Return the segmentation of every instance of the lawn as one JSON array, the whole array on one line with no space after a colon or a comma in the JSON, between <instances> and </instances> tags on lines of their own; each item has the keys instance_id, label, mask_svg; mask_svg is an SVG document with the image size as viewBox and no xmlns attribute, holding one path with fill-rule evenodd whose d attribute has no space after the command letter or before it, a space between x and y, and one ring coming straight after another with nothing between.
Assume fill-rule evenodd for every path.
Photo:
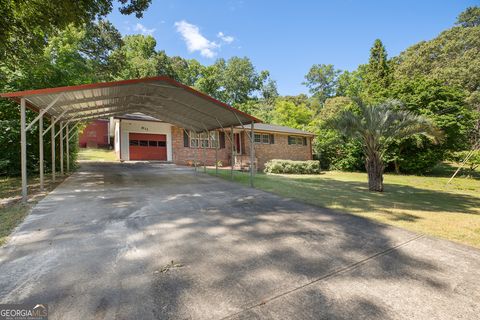
<instances>
[{"instance_id":1,"label":"lawn","mask_svg":"<svg viewBox=\"0 0 480 320\"><path fill-rule=\"evenodd\" d=\"M103 161L107 162L118 161L115 152L111 150L103 149L84 148L80 148L78 153L78 157L77 159L81 161Z\"/></svg>"},{"instance_id":2,"label":"lawn","mask_svg":"<svg viewBox=\"0 0 480 320\"><path fill-rule=\"evenodd\" d=\"M27 204L20 203L21 187L21 177L0 177L0 246L6 242L7 238L14 228L24 220L31 208L49 192L52 190L68 176L63 176L57 175L56 183L52 183L50 174L45 174L45 190L41 193L38 175L30 175L28 179L28 189L29 199ZM78 155L78 160L97 161L117 161L116 156L114 151L99 149L80 149Z\"/></svg>"},{"instance_id":3,"label":"lawn","mask_svg":"<svg viewBox=\"0 0 480 320\"><path fill-rule=\"evenodd\" d=\"M447 186L448 177L420 176L385 174L385 192L381 193L369 192L367 186L367 177L365 173L356 173L330 171L317 175L276 175L256 174L255 187L267 191L315 205L334 209L340 212L346 212L410 230L459 242L480 248L480 179L462 177L456 178ZM248 185L248 173L235 172L235 181L243 184ZM228 170L220 170L220 177L230 180L230 174ZM439 173L445 173L445 168L440 168ZM214 175L215 171L210 169L209 173Z\"/></svg>"},{"instance_id":4,"label":"lawn","mask_svg":"<svg viewBox=\"0 0 480 320\"><path fill-rule=\"evenodd\" d=\"M22 222L32 207L50 191L52 190L68 176L57 175L55 183L53 183L49 174L46 173L44 183L44 191L40 191L39 177L36 175L31 175L28 179L28 192L29 198L26 204L21 203L21 177L0 177L0 246L4 244L8 236L16 226Z\"/></svg>"}]
</instances>

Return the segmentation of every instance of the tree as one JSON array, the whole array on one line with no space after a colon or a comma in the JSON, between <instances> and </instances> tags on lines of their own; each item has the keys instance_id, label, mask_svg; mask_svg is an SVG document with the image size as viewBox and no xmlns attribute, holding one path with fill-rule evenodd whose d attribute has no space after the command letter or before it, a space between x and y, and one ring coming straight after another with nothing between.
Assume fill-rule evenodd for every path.
<instances>
[{"instance_id":1,"label":"tree","mask_svg":"<svg viewBox=\"0 0 480 320\"><path fill-rule=\"evenodd\" d=\"M296 104L291 101L285 100L280 98L276 101L274 109L272 113L272 122L275 124L287 126L294 128L301 129L305 129L309 125L312 120L312 113L305 104Z\"/></svg>"},{"instance_id":2,"label":"tree","mask_svg":"<svg viewBox=\"0 0 480 320\"><path fill-rule=\"evenodd\" d=\"M411 136L417 134L421 134L429 137L432 139L438 139L441 135L440 131L427 118L413 114L409 112L400 110L393 110L398 106L398 102L391 101L375 106L358 103L360 114L349 111L344 112L339 116L329 121L328 126L336 129L345 136L359 139L363 144L365 159L365 166L368 176L369 191L383 192L383 176L384 166L382 158L390 143L395 140Z\"/></svg>"},{"instance_id":3,"label":"tree","mask_svg":"<svg viewBox=\"0 0 480 320\"><path fill-rule=\"evenodd\" d=\"M315 64L310 68L309 72L305 76L305 80L302 84L308 87L311 94L317 97L322 104L327 98L334 96L336 93L338 82L338 77L341 72L340 70L335 69L333 65Z\"/></svg>"},{"instance_id":4,"label":"tree","mask_svg":"<svg viewBox=\"0 0 480 320\"><path fill-rule=\"evenodd\" d=\"M115 78L120 79L127 79L149 77L157 75L157 62L158 64L157 55L155 50L156 42L152 36L138 35L129 35L124 37L122 46L116 50L111 55L111 60L115 65L118 72Z\"/></svg>"},{"instance_id":5,"label":"tree","mask_svg":"<svg viewBox=\"0 0 480 320\"><path fill-rule=\"evenodd\" d=\"M410 79L398 79L390 88L390 96L403 102L402 108L415 114L426 116L440 129L446 134L441 144L432 144L430 140L423 137L405 138L397 141L389 147L388 156L396 166L396 171L412 173L423 173L427 171L440 161L444 160L448 153L468 149L470 145L469 137L474 127L474 119L472 110L465 103L465 92L460 88L446 85L438 80L421 77Z\"/></svg>"},{"instance_id":6,"label":"tree","mask_svg":"<svg viewBox=\"0 0 480 320\"><path fill-rule=\"evenodd\" d=\"M47 43L49 37L70 25L79 27L109 14L113 8L113 0L49 0L23 1L1 0L0 5L0 61L7 58L12 62L28 58L31 52L40 52ZM117 0L121 4L119 9L122 14L134 14L140 19L152 0Z\"/></svg>"},{"instance_id":7,"label":"tree","mask_svg":"<svg viewBox=\"0 0 480 320\"><path fill-rule=\"evenodd\" d=\"M472 27L463 27L457 26L442 32L441 34L432 40L420 42L408 48L397 57L393 61L394 68L393 72L395 81L399 79L407 79L422 76L431 79L439 80L445 84L464 88L470 93L480 90L480 25Z\"/></svg>"},{"instance_id":8,"label":"tree","mask_svg":"<svg viewBox=\"0 0 480 320\"><path fill-rule=\"evenodd\" d=\"M480 26L480 7L476 6L472 6L474 7L469 7L463 12L458 16L456 24L461 26L464 27L473 27Z\"/></svg>"},{"instance_id":9,"label":"tree","mask_svg":"<svg viewBox=\"0 0 480 320\"><path fill-rule=\"evenodd\" d=\"M252 94L259 92L262 89L264 81L269 77L269 72L265 71L257 72L249 58L231 57L226 63L221 76L221 87L224 92L225 102L234 105L243 103L252 98Z\"/></svg>"},{"instance_id":10,"label":"tree","mask_svg":"<svg viewBox=\"0 0 480 320\"><path fill-rule=\"evenodd\" d=\"M370 102L378 103L385 99L387 95L387 90L391 82L391 74L389 64L388 62L386 49L380 39L376 39L370 51L370 55L369 62L366 67L364 78L365 83L364 88L363 99Z\"/></svg>"}]
</instances>

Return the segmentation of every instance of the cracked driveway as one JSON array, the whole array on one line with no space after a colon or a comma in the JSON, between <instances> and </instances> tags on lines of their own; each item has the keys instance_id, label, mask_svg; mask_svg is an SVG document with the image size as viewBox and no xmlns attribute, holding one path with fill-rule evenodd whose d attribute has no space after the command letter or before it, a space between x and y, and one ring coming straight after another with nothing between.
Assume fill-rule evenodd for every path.
<instances>
[{"instance_id":1,"label":"cracked driveway","mask_svg":"<svg viewBox=\"0 0 480 320\"><path fill-rule=\"evenodd\" d=\"M358 319L477 319L480 312L480 251L447 241L430 238L349 215L314 207L202 174L193 175L192 169L157 163L144 164L84 163L81 168L38 204L0 252L0 303L48 303L51 319Z\"/></svg>"}]
</instances>

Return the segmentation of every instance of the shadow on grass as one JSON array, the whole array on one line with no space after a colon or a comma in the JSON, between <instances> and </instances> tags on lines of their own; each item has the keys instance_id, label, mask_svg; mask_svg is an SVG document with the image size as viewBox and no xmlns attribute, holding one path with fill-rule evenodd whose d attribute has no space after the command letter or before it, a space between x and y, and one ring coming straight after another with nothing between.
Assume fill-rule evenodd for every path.
<instances>
[{"instance_id":1,"label":"shadow on grass","mask_svg":"<svg viewBox=\"0 0 480 320\"><path fill-rule=\"evenodd\" d=\"M306 195L317 196L316 200L320 204L324 202L345 204L346 207L363 210L381 211L391 213L391 209L406 210L427 211L434 212L439 211L472 214L480 214L478 210L480 207L480 198L472 196L417 188L409 186L390 184L385 184L385 192L381 193L369 192L366 183L349 181L340 181L325 177L318 179L289 178L278 176L274 178L281 181L286 185L292 184L296 187L292 192L299 196ZM413 219L413 217L404 217L403 220ZM269 176L265 179L272 179Z\"/></svg>"}]
</instances>

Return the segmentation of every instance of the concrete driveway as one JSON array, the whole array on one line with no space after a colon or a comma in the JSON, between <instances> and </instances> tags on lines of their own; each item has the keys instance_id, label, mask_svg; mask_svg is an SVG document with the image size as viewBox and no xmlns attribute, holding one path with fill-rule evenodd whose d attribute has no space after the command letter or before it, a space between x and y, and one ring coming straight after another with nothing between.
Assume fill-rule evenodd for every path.
<instances>
[{"instance_id":1,"label":"concrete driveway","mask_svg":"<svg viewBox=\"0 0 480 320\"><path fill-rule=\"evenodd\" d=\"M194 176L191 169L161 164L92 164L82 164L82 168L37 205L6 246L0 249L0 303L48 303L52 319L362 319L478 319L480 312L480 250L378 224L356 217L310 206L201 174Z\"/></svg>"}]
</instances>

